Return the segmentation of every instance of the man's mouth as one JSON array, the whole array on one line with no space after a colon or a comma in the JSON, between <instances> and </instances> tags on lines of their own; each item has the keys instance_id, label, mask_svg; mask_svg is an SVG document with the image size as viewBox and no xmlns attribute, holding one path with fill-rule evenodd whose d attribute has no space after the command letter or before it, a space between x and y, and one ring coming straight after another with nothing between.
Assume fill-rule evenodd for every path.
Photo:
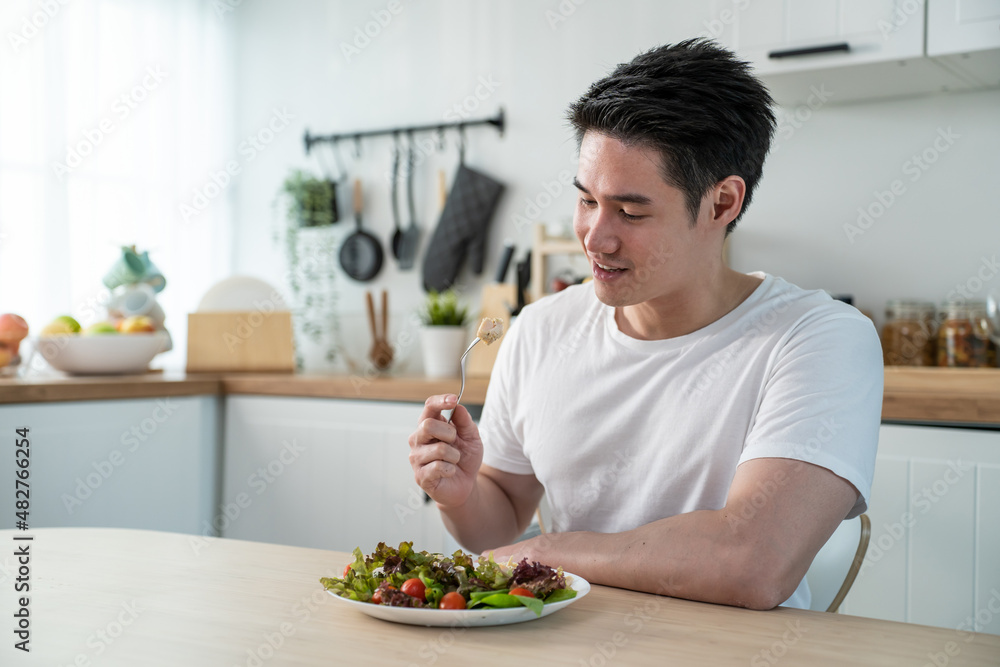
<instances>
[{"instance_id":1,"label":"man's mouth","mask_svg":"<svg viewBox=\"0 0 1000 667\"><path fill-rule=\"evenodd\" d=\"M619 267L615 267L595 262L595 265L601 269L608 272L616 272L625 271L626 269Z\"/></svg>"}]
</instances>

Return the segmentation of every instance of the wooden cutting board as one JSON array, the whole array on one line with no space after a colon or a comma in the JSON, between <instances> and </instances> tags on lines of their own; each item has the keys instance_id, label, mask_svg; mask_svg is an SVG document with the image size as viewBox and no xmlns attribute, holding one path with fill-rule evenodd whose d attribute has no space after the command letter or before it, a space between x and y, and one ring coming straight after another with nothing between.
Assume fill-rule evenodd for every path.
<instances>
[{"instance_id":1,"label":"wooden cutting board","mask_svg":"<svg viewBox=\"0 0 1000 667\"><path fill-rule=\"evenodd\" d=\"M504 330L508 330L511 322L510 309L516 306L517 301L516 286L512 284L494 284L483 287L479 318L476 322L476 328L483 317L500 318L504 321ZM488 377L492 370L498 351L504 340L502 339L490 345L478 344L469 355L467 370L469 377Z\"/></svg>"}]
</instances>

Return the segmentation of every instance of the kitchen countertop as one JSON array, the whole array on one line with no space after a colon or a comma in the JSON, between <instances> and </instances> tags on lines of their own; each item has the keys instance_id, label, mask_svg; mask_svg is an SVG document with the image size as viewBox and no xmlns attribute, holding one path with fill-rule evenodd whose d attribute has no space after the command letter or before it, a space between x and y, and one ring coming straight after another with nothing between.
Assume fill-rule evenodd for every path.
<instances>
[{"instance_id":1,"label":"kitchen countertop","mask_svg":"<svg viewBox=\"0 0 1000 667\"><path fill-rule=\"evenodd\" d=\"M417 402L422 403L429 395L458 392L461 386L460 379L432 379L421 377L395 377L352 375L296 375L276 373L270 374L261 373L197 374L151 372L143 375L70 377L66 376L40 377L25 379L0 379L0 404L203 395L208 394L239 394ZM482 404L485 398L488 377L469 377L462 402L472 405Z\"/></svg>"},{"instance_id":2,"label":"kitchen countertop","mask_svg":"<svg viewBox=\"0 0 1000 667\"><path fill-rule=\"evenodd\" d=\"M460 379L430 379L419 377L369 377L357 375L218 374L148 373L140 376L90 377L48 377L0 380L0 404L133 398L215 394L237 394L421 402L431 395L443 393L457 393L460 387ZM883 401L883 421L1000 425L1000 369L963 369L890 367L885 370L885 389ZM480 377L468 379L463 403L480 406L485 398L489 378Z\"/></svg>"}]
</instances>

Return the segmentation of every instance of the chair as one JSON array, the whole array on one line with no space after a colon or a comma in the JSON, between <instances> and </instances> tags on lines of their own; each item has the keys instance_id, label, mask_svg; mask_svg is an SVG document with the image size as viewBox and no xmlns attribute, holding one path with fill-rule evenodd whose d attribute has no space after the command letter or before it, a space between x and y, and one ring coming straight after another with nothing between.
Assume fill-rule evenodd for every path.
<instances>
[{"instance_id":1,"label":"chair","mask_svg":"<svg viewBox=\"0 0 1000 667\"><path fill-rule=\"evenodd\" d=\"M870 518L865 514L861 514L857 520L843 521L816 556L808 571L806 576L812 595L811 609L836 613L850 590L862 565L869 544L871 529Z\"/></svg>"}]
</instances>

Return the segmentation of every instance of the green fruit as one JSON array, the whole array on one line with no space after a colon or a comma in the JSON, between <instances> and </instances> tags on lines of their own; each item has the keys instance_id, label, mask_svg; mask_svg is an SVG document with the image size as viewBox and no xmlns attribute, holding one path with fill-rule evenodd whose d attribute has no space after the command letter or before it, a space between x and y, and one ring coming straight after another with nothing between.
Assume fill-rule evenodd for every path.
<instances>
[{"instance_id":1,"label":"green fruit","mask_svg":"<svg viewBox=\"0 0 1000 667\"><path fill-rule=\"evenodd\" d=\"M42 329L42 335L48 336L55 335L64 335L78 333L81 331L81 326L74 318L64 315L56 318Z\"/></svg>"},{"instance_id":2,"label":"green fruit","mask_svg":"<svg viewBox=\"0 0 1000 667\"><path fill-rule=\"evenodd\" d=\"M82 332L85 335L97 335L116 334L118 333L114 325L108 322L101 321L90 325Z\"/></svg>"}]
</instances>

